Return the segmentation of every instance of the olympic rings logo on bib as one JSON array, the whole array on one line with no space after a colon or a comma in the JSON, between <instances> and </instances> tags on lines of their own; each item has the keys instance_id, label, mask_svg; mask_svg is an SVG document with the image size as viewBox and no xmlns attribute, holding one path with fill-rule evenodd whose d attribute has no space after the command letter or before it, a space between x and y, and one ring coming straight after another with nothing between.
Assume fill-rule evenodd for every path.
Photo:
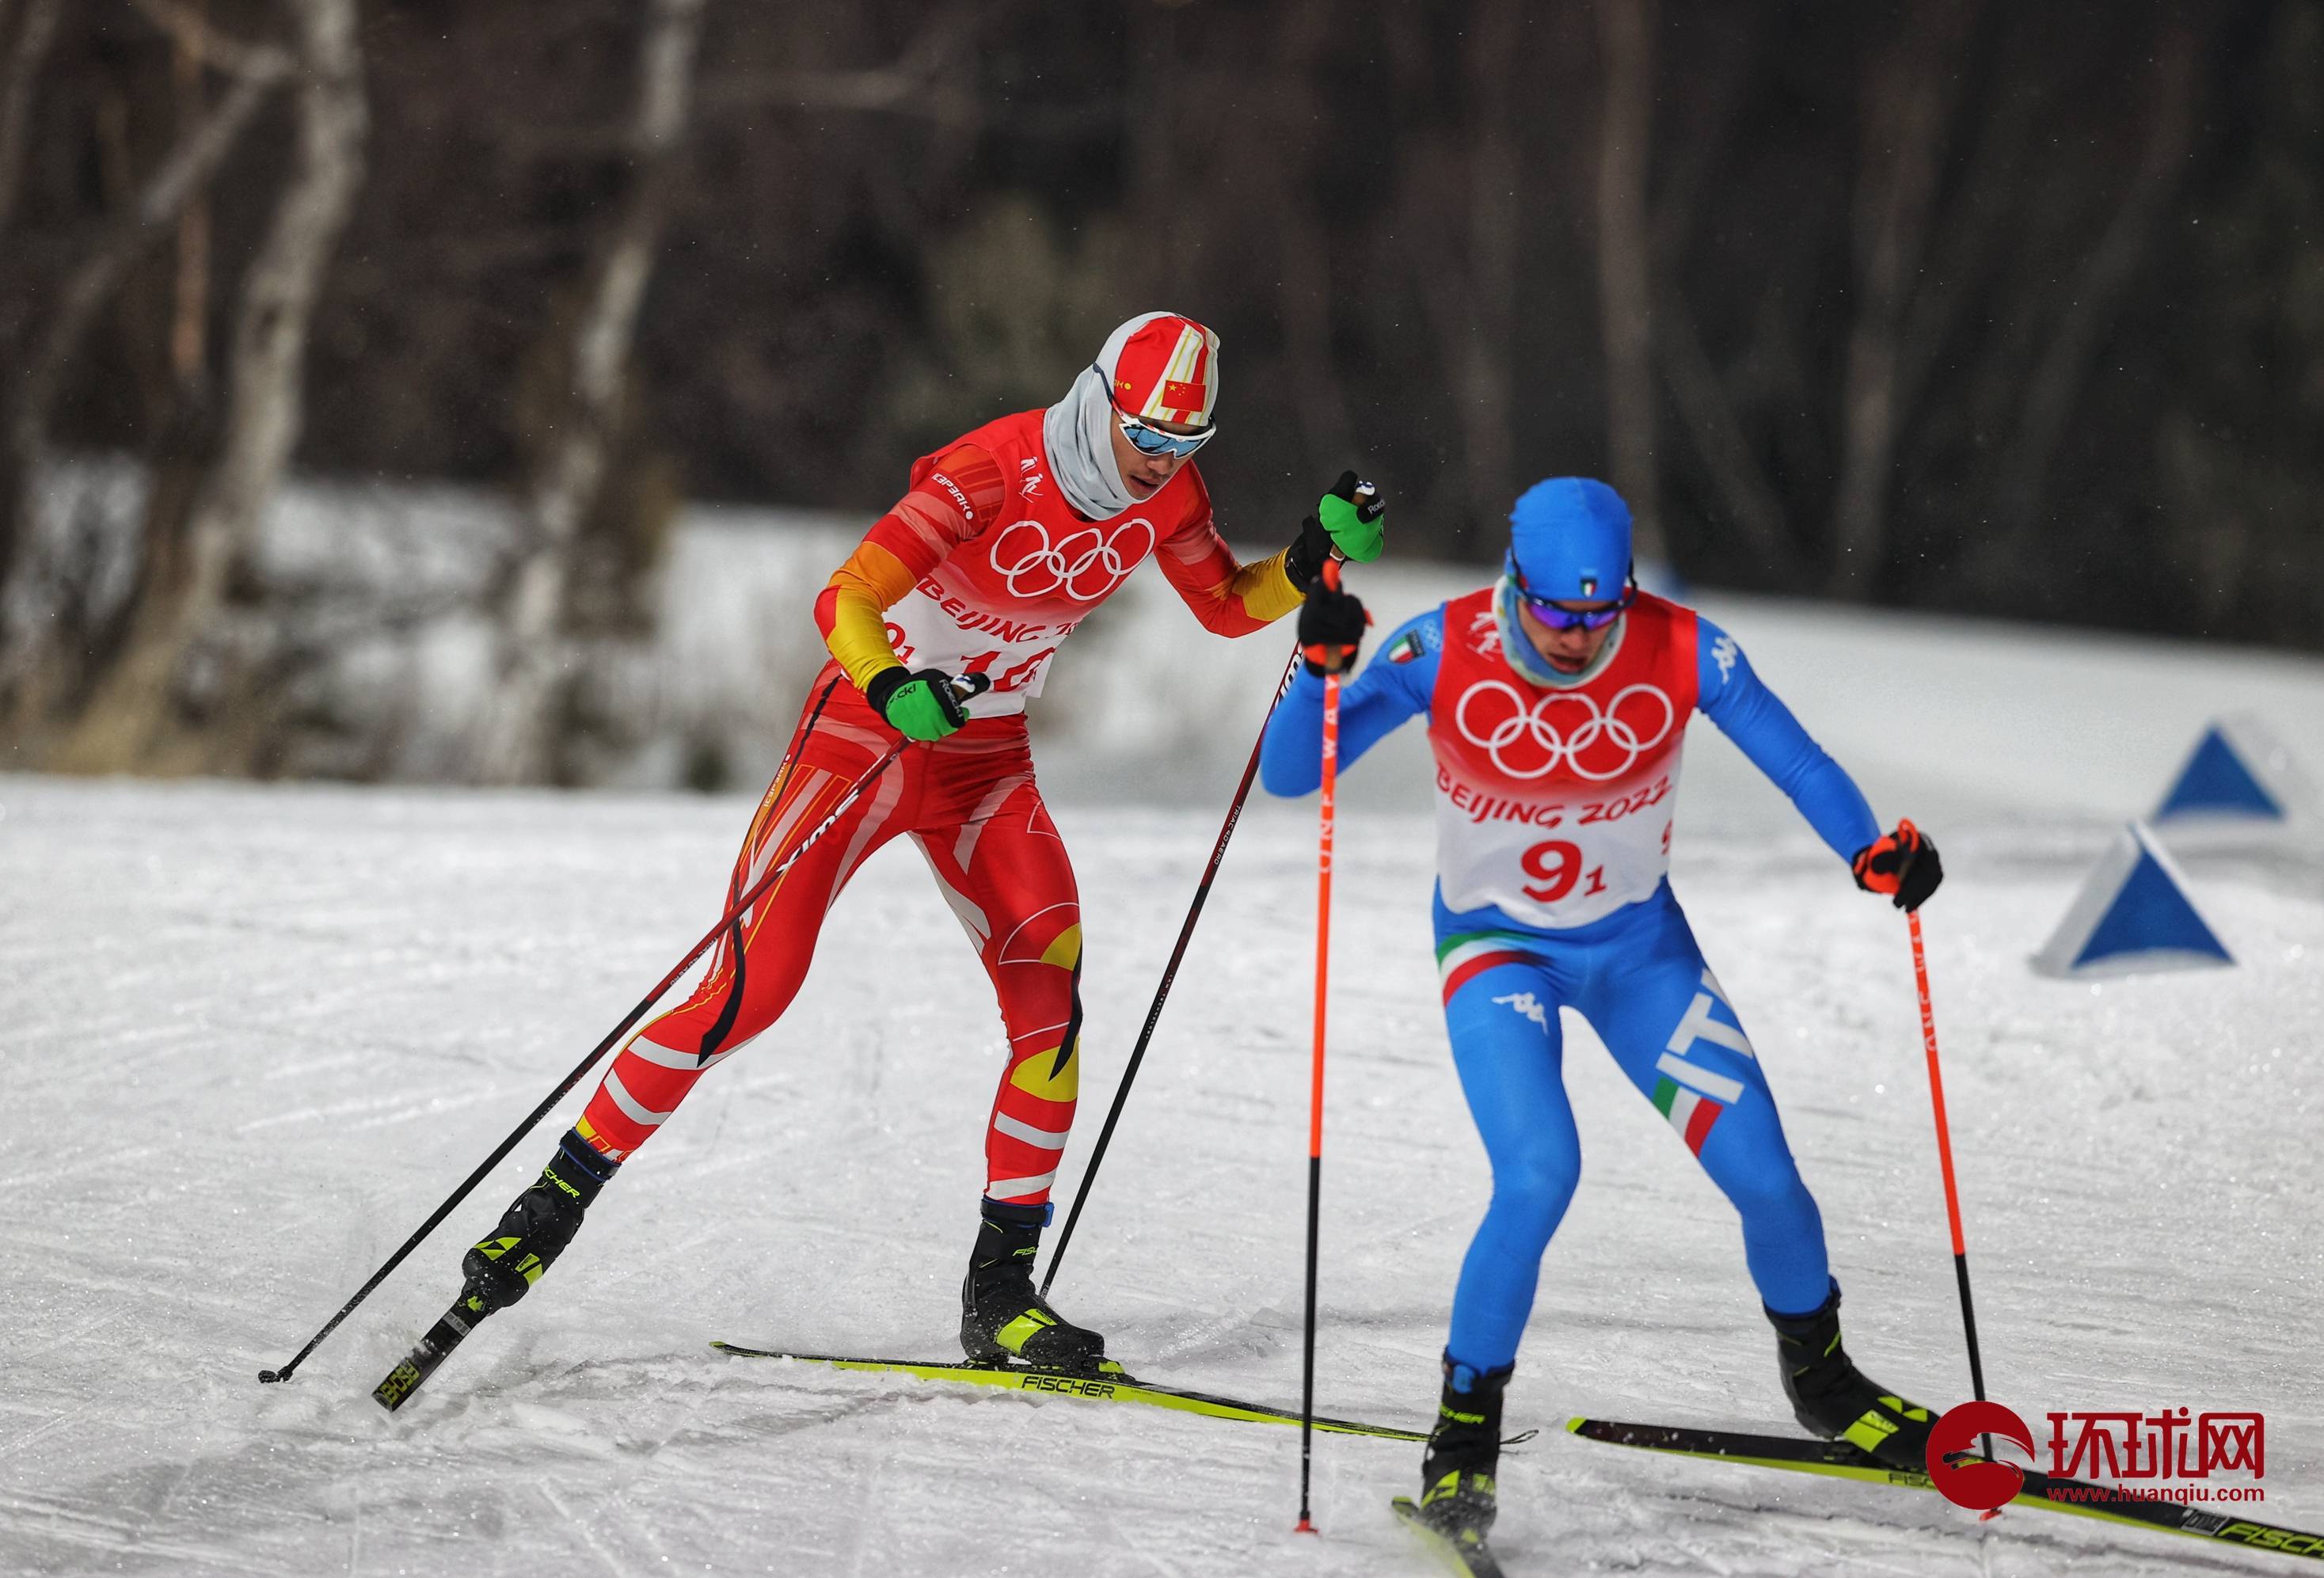
<instances>
[{"instance_id":1,"label":"olympic rings logo on bib","mask_svg":"<svg viewBox=\"0 0 2324 1578\"><path fill-rule=\"evenodd\" d=\"M1094 526L1071 533L1054 544L1046 527L1038 520L1022 520L1003 530L992 543L991 561L1012 595L1032 599L1062 591L1075 601L1095 602L1111 594L1154 549L1157 537L1151 522L1142 517L1121 524L1108 533ZM1135 552L1123 552L1125 542L1137 538Z\"/></svg>"},{"instance_id":2,"label":"olympic rings logo on bib","mask_svg":"<svg viewBox=\"0 0 2324 1578\"><path fill-rule=\"evenodd\" d=\"M1455 723L1463 738L1487 752L1496 768L1511 779L1528 780L1542 778L1563 765L1576 777L1591 782L1614 781L1632 771L1643 756L1668 737L1677 719L1674 704L1660 687L1639 682L1618 692L1602 710L1590 695L1551 691L1529 705L1513 685L1490 678L1470 687L1455 707Z\"/></svg>"}]
</instances>

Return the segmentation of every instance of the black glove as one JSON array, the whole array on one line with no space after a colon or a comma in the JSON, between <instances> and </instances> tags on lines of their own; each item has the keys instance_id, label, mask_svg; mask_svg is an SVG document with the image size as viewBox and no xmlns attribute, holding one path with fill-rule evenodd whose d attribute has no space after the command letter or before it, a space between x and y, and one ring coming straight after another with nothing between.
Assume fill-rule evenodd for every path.
<instances>
[{"instance_id":1,"label":"black glove","mask_svg":"<svg viewBox=\"0 0 2324 1578\"><path fill-rule=\"evenodd\" d=\"M1909 820L1901 821L1895 832L1884 835L1855 854L1851 865L1858 886L1866 891L1893 896L1895 907L1909 912L1916 910L1937 889L1942 881L1942 869L1935 844Z\"/></svg>"},{"instance_id":2,"label":"black glove","mask_svg":"<svg viewBox=\"0 0 2324 1578\"><path fill-rule=\"evenodd\" d=\"M1359 597L1319 577L1311 586L1298 616L1297 637L1308 673L1320 677L1328 672L1347 673L1353 669L1360 643L1370 619Z\"/></svg>"},{"instance_id":3,"label":"black glove","mask_svg":"<svg viewBox=\"0 0 2324 1578\"><path fill-rule=\"evenodd\" d=\"M1303 520L1300 535L1290 549L1285 563L1286 574L1295 586L1306 587L1314 583L1336 545L1342 547L1342 557L1360 563L1378 558L1382 543L1378 523L1387 509L1385 495L1348 469L1318 503L1318 510ZM1320 516L1329 512L1335 523L1329 527Z\"/></svg>"}]
</instances>

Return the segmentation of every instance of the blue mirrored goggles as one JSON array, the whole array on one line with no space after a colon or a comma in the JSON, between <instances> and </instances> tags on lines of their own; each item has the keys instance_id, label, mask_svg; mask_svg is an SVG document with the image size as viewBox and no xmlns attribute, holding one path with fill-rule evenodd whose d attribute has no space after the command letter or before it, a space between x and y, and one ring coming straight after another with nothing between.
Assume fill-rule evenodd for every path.
<instances>
[{"instance_id":1,"label":"blue mirrored goggles","mask_svg":"<svg viewBox=\"0 0 2324 1578\"><path fill-rule=\"evenodd\" d=\"M1612 624L1633 604L1637 592L1635 578L1628 579L1610 607L1582 611L1560 607L1559 603L1572 600L1536 593L1528 588L1511 549L1505 558L1505 570L1515 589L1539 621L1554 632L1596 631Z\"/></svg>"},{"instance_id":2,"label":"blue mirrored goggles","mask_svg":"<svg viewBox=\"0 0 2324 1578\"><path fill-rule=\"evenodd\" d=\"M1125 438L1142 455L1182 457L1193 455L1215 435L1215 425L1191 435L1173 434L1156 428L1125 411L1113 398L1111 382L1094 363L1091 369L1099 374Z\"/></svg>"}]
</instances>

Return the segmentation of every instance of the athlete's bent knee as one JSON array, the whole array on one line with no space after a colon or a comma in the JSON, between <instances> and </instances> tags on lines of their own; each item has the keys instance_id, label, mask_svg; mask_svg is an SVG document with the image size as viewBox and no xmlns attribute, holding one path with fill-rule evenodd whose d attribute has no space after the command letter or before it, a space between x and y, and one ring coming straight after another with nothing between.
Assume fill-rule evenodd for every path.
<instances>
[{"instance_id":1,"label":"athlete's bent knee","mask_svg":"<svg viewBox=\"0 0 2324 1578\"><path fill-rule=\"evenodd\" d=\"M1795 1169L1761 1165L1726 1169L1713 1178L1738 1213L1747 1221L1778 1220L1813 1212L1812 1200Z\"/></svg>"},{"instance_id":2,"label":"athlete's bent knee","mask_svg":"<svg viewBox=\"0 0 2324 1578\"><path fill-rule=\"evenodd\" d=\"M1494 1165L1491 1212L1508 1225L1546 1243L1579 1186L1580 1157L1563 1153L1537 1152Z\"/></svg>"}]
</instances>

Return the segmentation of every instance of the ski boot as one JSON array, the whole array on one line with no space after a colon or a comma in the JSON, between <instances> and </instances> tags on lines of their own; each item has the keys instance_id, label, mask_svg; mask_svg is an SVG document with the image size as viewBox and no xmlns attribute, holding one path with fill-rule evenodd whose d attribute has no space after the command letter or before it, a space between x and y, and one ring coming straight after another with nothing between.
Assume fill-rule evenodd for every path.
<instances>
[{"instance_id":1,"label":"ski boot","mask_svg":"<svg viewBox=\"0 0 2324 1578\"><path fill-rule=\"evenodd\" d=\"M576 1130L568 1132L540 1177L512 1202L491 1234L467 1250L463 1260L464 1283L459 1297L402 1361L373 1389L374 1399L392 1413L404 1405L484 1317L521 1299L576 1233L584 1211L620 1165L599 1155Z\"/></svg>"},{"instance_id":2,"label":"ski boot","mask_svg":"<svg viewBox=\"0 0 2324 1578\"><path fill-rule=\"evenodd\" d=\"M515 1199L491 1233L466 1251L462 1263L466 1281L460 1304L479 1318L520 1301L576 1234L585 1211L621 1164L606 1159L576 1132L568 1132L538 1179Z\"/></svg>"},{"instance_id":3,"label":"ski boot","mask_svg":"<svg viewBox=\"0 0 2324 1578\"><path fill-rule=\"evenodd\" d=\"M1500 1442L1503 1395L1513 1371L1513 1365L1481 1373L1447 1355L1443 1359L1444 1380L1436 1422L1425 1450L1418 1519L1462 1552L1481 1551L1497 1515L1496 1479Z\"/></svg>"},{"instance_id":4,"label":"ski boot","mask_svg":"<svg viewBox=\"0 0 2324 1578\"><path fill-rule=\"evenodd\" d=\"M1926 1472L1925 1454L1934 1419L1930 1410L1880 1389L1858 1370L1843 1348L1838 1314L1841 1295L1835 1280L1824 1305L1805 1315L1789 1316L1766 1311L1777 1333L1783 1387L1800 1425L1819 1437L1844 1439L1888 1466Z\"/></svg>"},{"instance_id":5,"label":"ski boot","mask_svg":"<svg viewBox=\"0 0 2324 1578\"><path fill-rule=\"evenodd\" d=\"M1012 1361L1084 1375L1121 1377L1121 1366L1105 1358L1102 1335L1074 1324L1057 1314L1034 1289L1031 1274L1049 1207L1005 1204L984 1200L979 1231L962 1295L961 1342L967 1357L975 1363L1006 1364Z\"/></svg>"}]
</instances>

